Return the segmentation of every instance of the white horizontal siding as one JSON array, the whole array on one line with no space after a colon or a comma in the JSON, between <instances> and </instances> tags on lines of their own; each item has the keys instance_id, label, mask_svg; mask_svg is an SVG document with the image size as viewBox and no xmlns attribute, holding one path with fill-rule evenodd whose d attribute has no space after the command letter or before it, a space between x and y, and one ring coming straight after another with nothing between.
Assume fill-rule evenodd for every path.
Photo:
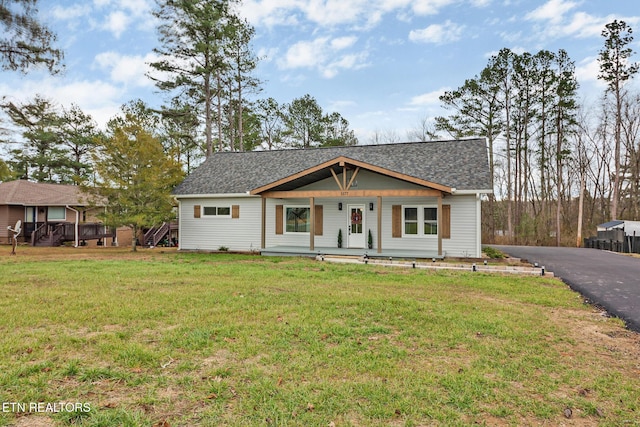
<instances>
[{"instance_id":1,"label":"white horizontal siding","mask_svg":"<svg viewBox=\"0 0 640 427\"><path fill-rule=\"evenodd\" d=\"M480 242L478 242L478 222L476 216L477 203L475 195L467 195L463 196L449 196L443 199L443 204L451 205L451 239L442 239L443 245L443 250L446 256L457 257L480 257ZM436 236L411 236L399 238L392 238L392 205L416 205L437 206L437 198L383 198L383 224L382 231L383 239L382 244L383 248L421 250L432 252L437 252L438 246L438 240Z\"/></svg>"},{"instance_id":2,"label":"white horizontal siding","mask_svg":"<svg viewBox=\"0 0 640 427\"><path fill-rule=\"evenodd\" d=\"M257 197L244 197L240 198L192 199L180 199L179 249L190 250L218 250L221 246L233 251L248 251L260 249L261 231L261 199ZM194 218L194 208L198 204L203 212L205 206L226 206L239 205L239 218L233 218L207 217L203 215L199 218Z\"/></svg>"},{"instance_id":3,"label":"white horizontal siding","mask_svg":"<svg viewBox=\"0 0 640 427\"><path fill-rule=\"evenodd\" d=\"M259 250L261 245L261 199L257 197L234 197L236 198L196 199L180 199L180 248L191 250L217 250L222 246L239 251ZM379 237L377 233L377 197L349 198L314 199L315 205L323 205L323 236L314 236L315 247L337 247L338 230L342 230L344 248L348 245L349 212L347 207L351 204L364 204L365 248L369 229L373 236L373 249L377 248ZM475 195L452 196L445 197L443 204L451 205L451 239L443 239L443 246L446 256L461 257L481 257L481 248L479 238L478 201ZM433 253L437 252L438 241L436 236L414 236L398 238L392 238L392 205L421 205L437 206L437 198L433 197L414 198L410 197L387 197L382 199L382 249L401 249L420 250ZM267 199L265 216L266 220L266 247L279 246L297 246L309 248L310 243L309 233L284 233L280 235L275 235L275 225L276 205L291 206L309 206L309 198L301 199ZM207 206L240 206L240 219L206 217L194 218L194 205ZM369 210L369 203L373 203L373 211ZM342 202L342 211L337 207Z\"/></svg>"},{"instance_id":4,"label":"white horizontal siding","mask_svg":"<svg viewBox=\"0 0 640 427\"><path fill-rule=\"evenodd\" d=\"M477 258L481 257L481 243L479 240L479 221L477 209L480 202L475 195L446 197L442 203L451 205L451 239L443 239L443 249L447 256L458 257L472 257Z\"/></svg>"}]
</instances>

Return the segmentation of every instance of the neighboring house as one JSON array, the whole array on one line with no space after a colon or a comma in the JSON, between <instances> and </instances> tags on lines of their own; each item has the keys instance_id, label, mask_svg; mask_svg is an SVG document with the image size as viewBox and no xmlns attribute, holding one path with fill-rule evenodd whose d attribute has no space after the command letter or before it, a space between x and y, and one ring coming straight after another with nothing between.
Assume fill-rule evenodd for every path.
<instances>
[{"instance_id":1,"label":"neighboring house","mask_svg":"<svg viewBox=\"0 0 640 427\"><path fill-rule=\"evenodd\" d=\"M18 236L18 240L41 246L57 246L67 241L74 242L75 246L83 244L90 240L96 240L102 243L104 239L110 238L115 241L116 235L102 224L94 221L96 210L88 206L87 198L77 186L30 182L25 179L0 183L0 243L9 243L10 233L7 226L13 227L18 220L22 221L22 233Z\"/></svg>"},{"instance_id":2,"label":"neighboring house","mask_svg":"<svg viewBox=\"0 0 640 427\"><path fill-rule=\"evenodd\" d=\"M640 221L620 220L614 220L597 225L597 235L584 239L584 246L588 248L593 248L618 252L631 253L640 253Z\"/></svg>"},{"instance_id":3,"label":"neighboring house","mask_svg":"<svg viewBox=\"0 0 640 427\"><path fill-rule=\"evenodd\" d=\"M619 230L623 231L625 236L640 237L640 221L620 220L614 220L609 222L601 224L597 226L597 232L603 232L615 230Z\"/></svg>"},{"instance_id":4,"label":"neighboring house","mask_svg":"<svg viewBox=\"0 0 640 427\"><path fill-rule=\"evenodd\" d=\"M492 187L486 140L476 139L294 150L214 153L173 191L179 203L180 250L207 250L260 251L264 254L295 253L303 255L341 253L355 253L379 256L410 254L416 257L481 257L481 195L491 193ZM338 248L338 233L342 234L342 248ZM369 232L373 244L369 250Z\"/></svg>"}]
</instances>

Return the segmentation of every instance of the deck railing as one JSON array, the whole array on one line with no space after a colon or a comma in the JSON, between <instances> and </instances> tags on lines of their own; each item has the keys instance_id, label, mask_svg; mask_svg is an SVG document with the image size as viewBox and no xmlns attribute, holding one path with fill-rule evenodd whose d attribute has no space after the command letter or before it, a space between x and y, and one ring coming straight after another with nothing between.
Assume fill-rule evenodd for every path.
<instances>
[{"instance_id":1,"label":"deck railing","mask_svg":"<svg viewBox=\"0 0 640 427\"><path fill-rule=\"evenodd\" d=\"M31 233L31 242L32 246L38 245L57 246L66 241L74 241L76 237L76 224L67 222L63 223L29 223L35 227ZM78 241L101 239L111 237L115 237L115 230L110 229L101 223L84 223L78 225Z\"/></svg>"}]
</instances>

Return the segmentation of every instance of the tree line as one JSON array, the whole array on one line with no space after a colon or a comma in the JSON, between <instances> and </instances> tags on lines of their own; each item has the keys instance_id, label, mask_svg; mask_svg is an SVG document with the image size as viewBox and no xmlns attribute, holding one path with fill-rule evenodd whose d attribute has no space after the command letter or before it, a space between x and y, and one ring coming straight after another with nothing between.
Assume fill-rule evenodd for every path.
<instances>
[{"instance_id":1,"label":"tree line","mask_svg":"<svg viewBox=\"0 0 640 427\"><path fill-rule=\"evenodd\" d=\"M165 95L164 105L153 109L140 100L133 100L121 107L121 111L102 128L77 105L62 106L40 94L25 102L16 102L3 97L0 106L6 117L2 123L0 139L8 155L7 160L0 160L0 181L12 179L78 185L109 206L101 216L106 224L113 226L128 225L135 231L166 221L173 216L171 191L196 165L216 151L240 151L260 149L312 148L339 145L352 145L358 142L346 119L336 112L326 114L313 96L307 94L286 104L279 104L274 98L258 99L262 83L254 74L258 59L250 47L255 30L236 13L237 0L157 0L153 14L158 20L159 46L154 51L160 59L150 64L152 69L148 76ZM6 30L0 38L0 61L4 70L26 72L35 67L44 67L53 75L62 68L63 52L55 47L56 35L35 19L38 0L14 0L0 3L0 25Z\"/></svg>"},{"instance_id":2,"label":"tree line","mask_svg":"<svg viewBox=\"0 0 640 427\"><path fill-rule=\"evenodd\" d=\"M159 59L151 64L150 78L165 96L163 105L153 109L136 99L122 107L123 114L130 114L129 105L138 105L136 110L154 123L153 135L164 148L165 153L184 165L186 173L215 151L243 151L261 149L310 148L339 145L352 145L358 142L346 119L336 112L325 113L313 96L307 94L281 105L274 98L259 99L262 83L254 74L258 59L250 47L255 30L235 12L236 0L197 1L189 0L158 0L153 13L158 20L159 46L154 50ZM0 165L0 179L20 178L46 182L81 183L96 178L92 155L109 129L100 129L93 119L76 105L62 106L38 94L34 99L22 102L3 99L0 105L6 116L2 141L7 149L8 159ZM56 36L39 24L41 29L19 41L8 37L0 46L4 69L24 71L44 63L54 74L59 69L62 52L51 47ZM3 7L6 26L19 35L38 21L34 19L36 0L14 0ZM19 61L10 42L15 46L30 46ZM26 28L14 28L20 21Z\"/></svg>"},{"instance_id":3,"label":"tree line","mask_svg":"<svg viewBox=\"0 0 640 427\"><path fill-rule=\"evenodd\" d=\"M581 245L582 230L595 231L595 225L614 219L640 220L640 102L640 95L629 88L627 83L638 72L638 64L631 61L632 29L623 21L616 20L606 25L602 32L605 42L598 55L599 78L608 85L595 111L579 102L575 65L565 50L516 53L506 48L490 58L486 67L475 77L467 80L458 88L441 95L440 102L451 114L435 118L435 133L445 133L456 138L481 135L487 138L490 164L495 192L483 206L483 232L486 241L532 244Z\"/></svg>"}]
</instances>

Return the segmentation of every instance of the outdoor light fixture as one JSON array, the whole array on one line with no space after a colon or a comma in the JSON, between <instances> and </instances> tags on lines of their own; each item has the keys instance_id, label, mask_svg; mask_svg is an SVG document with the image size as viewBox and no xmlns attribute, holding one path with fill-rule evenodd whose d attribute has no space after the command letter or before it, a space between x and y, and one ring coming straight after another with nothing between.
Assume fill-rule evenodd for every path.
<instances>
[{"instance_id":1,"label":"outdoor light fixture","mask_svg":"<svg viewBox=\"0 0 640 427\"><path fill-rule=\"evenodd\" d=\"M369 210L372 211L373 211L374 207L372 206L374 206L372 202L370 202L369 205Z\"/></svg>"},{"instance_id":2,"label":"outdoor light fixture","mask_svg":"<svg viewBox=\"0 0 640 427\"><path fill-rule=\"evenodd\" d=\"M342 202L339 202L338 205L338 210L341 211L342 211Z\"/></svg>"}]
</instances>

